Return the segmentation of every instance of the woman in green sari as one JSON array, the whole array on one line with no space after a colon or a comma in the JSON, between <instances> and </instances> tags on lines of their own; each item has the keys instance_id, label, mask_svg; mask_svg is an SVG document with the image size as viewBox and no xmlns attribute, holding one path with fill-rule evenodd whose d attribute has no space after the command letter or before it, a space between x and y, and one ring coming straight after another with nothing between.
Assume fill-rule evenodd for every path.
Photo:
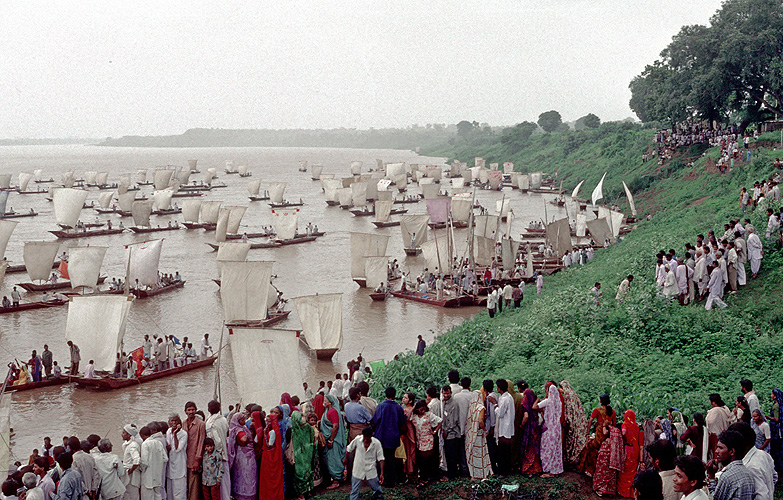
<instances>
[{"instance_id":1,"label":"woman in green sari","mask_svg":"<svg viewBox=\"0 0 783 500\"><path fill-rule=\"evenodd\" d=\"M328 441L325 450L325 460L328 472L334 481L327 489L333 489L338 488L343 477L344 466L343 461L346 451L346 435L343 415L339 408L338 400L331 394L325 396L324 405L325 410L320 422L320 429Z\"/></svg>"},{"instance_id":2,"label":"woman in green sari","mask_svg":"<svg viewBox=\"0 0 783 500\"><path fill-rule=\"evenodd\" d=\"M314 430L303 418L299 411L294 411L291 416L292 433L291 437L295 460L293 484L299 499L304 499L304 495L308 493L314 488L313 477L313 470L312 466L315 455L314 440Z\"/></svg>"}]
</instances>

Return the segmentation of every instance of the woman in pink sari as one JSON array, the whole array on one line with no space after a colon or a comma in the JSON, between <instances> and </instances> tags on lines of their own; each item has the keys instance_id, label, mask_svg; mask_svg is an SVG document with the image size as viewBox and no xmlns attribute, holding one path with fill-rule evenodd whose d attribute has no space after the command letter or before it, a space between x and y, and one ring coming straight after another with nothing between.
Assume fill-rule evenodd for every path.
<instances>
[{"instance_id":1,"label":"woman in pink sari","mask_svg":"<svg viewBox=\"0 0 783 500\"><path fill-rule=\"evenodd\" d=\"M543 409L544 415L544 426L541 438L540 455L542 468L544 473L541 477L549 477L560 474L564 471L563 464L562 431L561 417L562 413L562 403L559 391L556 385L549 383L547 385L548 397L542 401L537 401L532 408L536 410Z\"/></svg>"}]
</instances>

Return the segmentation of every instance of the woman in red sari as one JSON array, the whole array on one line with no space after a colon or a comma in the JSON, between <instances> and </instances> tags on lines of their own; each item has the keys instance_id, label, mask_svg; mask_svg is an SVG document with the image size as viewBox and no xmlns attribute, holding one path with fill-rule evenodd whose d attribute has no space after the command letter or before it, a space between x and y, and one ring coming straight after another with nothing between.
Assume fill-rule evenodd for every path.
<instances>
[{"instance_id":1,"label":"woman in red sari","mask_svg":"<svg viewBox=\"0 0 783 500\"><path fill-rule=\"evenodd\" d=\"M596 420L595 435L592 439L588 439L587 444L580 454L577 470L591 477L595 470L598 453L603 442L608 433L598 432L606 425L615 425L617 418L616 413L610 405L610 400L609 395L605 394L600 397L601 406L593 409L586 429L589 434L593 421Z\"/></svg>"},{"instance_id":2,"label":"woman in red sari","mask_svg":"<svg viewBox=\"0 0 783 500\"><path fill-rule=\"evenodd\" d=\"M401 441L405 451L406 457L404 465L404 470L407 480L414 485L418 482L418 473L415 460L416 454L416 442L415 427L412 421L415 399L415 395L409 392L403 394L401 405L405 415L406 419L401 437Z\"/></svg>"},{"instance_id":3,"label":"woman in red sari","mask_svg":"<svg viewBox=\"0 0 783 500\"><path fill-rule=\"evenodd\" d=\"M596 435L602 432L605 437L601 444L596 463L593 478L593 489L598 496L611 495L616 495L617 491L618 474L623 468L623 454L624 450L622 434L621 430L616 426L606 423L600 428L596 430Z\"/></svg>"},{"instance_id":4,"label":"woman in red sari","mask_svg":"<svg viewBox=\"0 0 783 500\"><path fill-rule=\"evenodd\" d=\"M624 415L624 422L621 429L625 445L625 459L623 463L623 467L618 478L618 485L617 489L618 495L628 498L633 498L633 492L632 484L638 468L641 454L640 443L640 432L639 427L635 420L635 412L631 410L627 410Z\"/></svg>"},{"instance_id":5,"label":"woman in red sari","mask_svg":"<svg viewBox=\"0 0 783 500\"><path fill-rule=\"evenodd\" d=\"M267 425L263 430L263 437L259 482L259 498L271 500L284 500L284 477L283 473L282 440L277 414L269 413L266 418Z\"/></svg>"}]
</instances>

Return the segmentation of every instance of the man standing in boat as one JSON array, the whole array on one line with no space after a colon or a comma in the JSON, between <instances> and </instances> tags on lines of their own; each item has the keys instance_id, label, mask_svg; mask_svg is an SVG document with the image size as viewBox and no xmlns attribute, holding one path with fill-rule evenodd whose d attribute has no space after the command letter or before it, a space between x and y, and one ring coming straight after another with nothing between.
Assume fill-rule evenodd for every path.
<instances>
[{"instance_id":1,"label":"man standing in boat","mask_svg":"<svg viewBox=\"0 0 783 500\"><path fill-rule=\"evenodd\" d=\"M18 307L20 303L21 297L21 296L16 286L14 286L11 293L11 296L13 307Z\"/></svg>"},{"instance_id":2,"label":"man standing in boat","mask_svg":"<svg viewBox=\"0 0 783 500\"><path fill-rule=\"evenodd\" d=\"M81 359L79 347L70 340L66 343L69 347L71 360L70 373L71 376L76 376L78 373L79 364Z\"/></svg>"},{"instance_id":3,"label":"man standing in boat","mask_svg":"<svg viewBox=\"0 0 783 500\"><path fill-rule=\"evenodd\" d=\"M52 352L48 349L48 345L46 343L43 347L43 350L41 354L41 361L43 365L45 371L45 375L48 380L52 375L53 357Z\"/></svg>"}]
</instances>

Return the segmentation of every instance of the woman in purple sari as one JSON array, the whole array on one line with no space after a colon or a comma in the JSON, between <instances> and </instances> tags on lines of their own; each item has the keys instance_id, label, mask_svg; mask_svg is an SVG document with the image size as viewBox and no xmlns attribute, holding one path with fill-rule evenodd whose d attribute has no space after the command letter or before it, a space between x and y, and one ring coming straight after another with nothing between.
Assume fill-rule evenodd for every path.
<instances>
[{"instance_id":1,"label":"woman in purple sari","mask_svg":"<svg viewBox=\"0 0 783 500\"><path fill-rule=\"evenodd\" d=\"M540 457L540 447L541 431L538 419L538 411L533 408L536 401L536 397L534 391L528 388L523 392L523 400L521 405L523 414L521 426L520 452L522 459L521 472L528 477L534 475L543 473Z\"/></svg>"},{"instance_id":2,"label":"woman in purple sari","mask_svg":"<svg viewBox=\"0 0 783 500\"><path fill-rule=\"evenodd\" d=\"M259 476L252 439L245 425L245 417L243 413L237 413L231 419L227 444L228 463L231 473L231 485L233 496L238 500L254 500L257 496L258 480Z\"/></svg>"}]
</instances>

